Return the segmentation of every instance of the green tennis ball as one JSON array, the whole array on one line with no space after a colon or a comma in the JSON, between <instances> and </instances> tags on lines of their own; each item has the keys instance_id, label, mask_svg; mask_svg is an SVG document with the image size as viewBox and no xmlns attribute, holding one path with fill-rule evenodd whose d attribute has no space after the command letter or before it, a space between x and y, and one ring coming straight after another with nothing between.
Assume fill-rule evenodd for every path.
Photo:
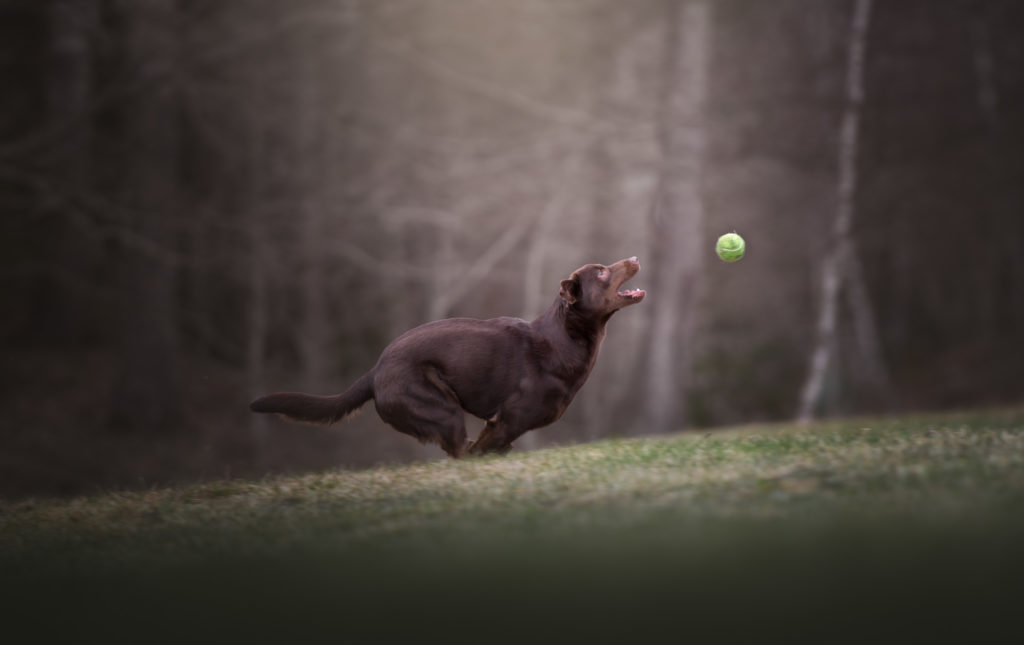
<instances>
[{"instance_id":1,"label":"green tennis ball","mask_svg":"<svg viewBox=\"0 0 1024 645\"><path fill-rule=\"evenodd\" d=\"M735 233L726 233L718 238L716 246L716 251L718 255L723 261L730 262L735 262L743 258L745 251L745 243L742 237Z\"/></svg>"}]
</instances>

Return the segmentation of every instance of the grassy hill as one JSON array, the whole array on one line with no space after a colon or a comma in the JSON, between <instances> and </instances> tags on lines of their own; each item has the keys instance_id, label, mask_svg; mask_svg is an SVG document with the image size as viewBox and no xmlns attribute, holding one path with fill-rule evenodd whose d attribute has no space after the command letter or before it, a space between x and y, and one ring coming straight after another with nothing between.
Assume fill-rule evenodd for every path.
<instances>
[{"instance_id":1,"label":"grassy hill","mask_svg":"<svg viewBox=\"0 0 1024 645\"><path fill-rule=\"evenodd\" d=\"M235 640L298 634L362 642L443 638L454 641L557 640L635 641L642 635L758 638L803 636L831 641L906 635L917 638L990 636L1014 624L1024 584L1024 408L955 414L827 422L802 428L783 425L746 427L712 433L606 441L494 458L243 481L236 480L138 492L118 492L73 499L0 502L0 572L10 616L30 623L38 634L82 633L173 641L204 635Z\"/></svg>"}]
</instances>

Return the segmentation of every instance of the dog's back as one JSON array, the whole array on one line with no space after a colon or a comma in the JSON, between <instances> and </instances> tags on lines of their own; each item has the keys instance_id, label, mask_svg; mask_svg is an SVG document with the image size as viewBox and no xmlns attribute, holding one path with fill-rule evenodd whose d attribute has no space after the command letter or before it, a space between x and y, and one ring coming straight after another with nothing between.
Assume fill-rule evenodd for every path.
<instances>
[{"instance_id":1,"label":"dog's back","mask_svg":"<svg viewBox=\"0 0 1024 645\"><path fill-rule=\"evenodd\" d=\"M531 359L530 352L531 336L528 322L513 318L500 318L487 320L456 318L429 323L416 328L398 338L384 350L374 370L374 384L379 408L382 399L386 401L403 397L403 390L413 378L418 378L424 370L432 370L457 396L461 407L477 417L488 418L496 412L501 403L509 398L523 376L530 371L525 364Z\"/></svg>"}]
</instances>

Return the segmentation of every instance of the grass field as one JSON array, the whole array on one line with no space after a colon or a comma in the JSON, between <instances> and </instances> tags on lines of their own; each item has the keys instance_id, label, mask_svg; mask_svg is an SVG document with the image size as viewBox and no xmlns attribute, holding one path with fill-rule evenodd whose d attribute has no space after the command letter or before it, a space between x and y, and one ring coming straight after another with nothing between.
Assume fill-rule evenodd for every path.
<instances>
[{"instance_id":1,"label":"grass field","mask_svg":"<svg viewBox=\"0 0 1024 645\"><path fill-rule=\"evenodd\" d=\"M800 428L785 425L753 426L712 433L607 441L486 459L242 481L236 480L137 492L118 492L73 499L0 502L0 575L5 613L32 626L40 637L71 633L170 641L205 636L232 641L306 635L330 641L448 641L577 640L646 642L654 638L705 642L734 637L758 641L800 637L823 641L985 639L1024 625L1024 408L941 415L837 421Z\"/></svg>"}]
</instances>

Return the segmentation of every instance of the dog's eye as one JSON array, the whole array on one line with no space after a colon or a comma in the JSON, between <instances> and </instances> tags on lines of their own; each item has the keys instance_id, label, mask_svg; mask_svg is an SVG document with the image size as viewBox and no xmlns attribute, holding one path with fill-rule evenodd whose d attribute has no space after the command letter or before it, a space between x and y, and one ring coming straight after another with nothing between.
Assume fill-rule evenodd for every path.
<instances>
[{"instance_id":1,"label":"dog's eye","mask_svg":"<svg viewBox=\"0 0 1024 645\"><path fill-rule=\"evenodd\" d=\"M605 268L603 268L598 271L597 275L598 279L603 280L607 280L608 278L608 270Z\"/></svg>"}]
</instances>

